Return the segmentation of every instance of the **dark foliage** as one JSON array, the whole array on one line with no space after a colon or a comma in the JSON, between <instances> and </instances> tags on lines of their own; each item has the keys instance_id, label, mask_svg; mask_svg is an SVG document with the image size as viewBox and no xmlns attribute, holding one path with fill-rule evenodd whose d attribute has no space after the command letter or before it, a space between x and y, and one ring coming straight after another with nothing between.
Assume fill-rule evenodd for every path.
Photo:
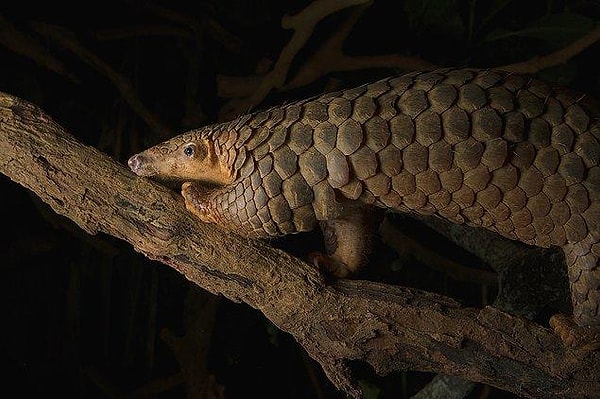
<instances>
[{"instance_id":1,"label":"dark foliage","mask_svg":"<svg viewBox=\"0 0 600 399\"><path fill-rule=\"evenodd\" d=\"M279 331L259 313L249 307L220 300L203 307L190 306L190 290L204 302L209 297L166 266L148 261L122 242L107 236L90 237L56 214L21 187L0 176L0 212L5 228L0 266L0 304L3 316L0 343L6 393L14 389L18 397L58 394L62 397L103 398L125 396L154 381L146 396L177 398L186 397L185 379L180 376L180 363L164 336L192 334L190 326L209 332L205 351L197 354L205 368L197 377L214 376L228 398L269 397L310 398L343 398L293 339ZM250 76L270 68L292 35L281 27L281 16L302 10L309 2L220 0L202 2L164 1L159 5L145 1L40 2L22 1L0 5L0 90L36 103L83 141L125 162L128 156L177 132L217 121L228 100L219 96L217 75ZM376 1L362 14L345 43L344 52L351 55L403 54L417 56L437 65L491 67L522 61L556 51L588 32L598 21L600 7L596 1L428 0ZM497 289L458 281L378 242L373 270L365 276L441 292L474 307L493 302ZM600 58L596 44L560 65L540 71L538 76L600 97ZM331 73L300 89L273 92L257 107L261 108L320 93L329 88L349 86L401 71L401 69L383 68ZM169 131L152 126L137 113L97 62L84 59L82 52L69 51L44 31L48 25L66 28L78 42L130 82L128 89ZM367 398L398 398L412 396L430 380L432 375L410 372L381 377L356 365ZM349 17L346 10L324 19L291 65L290 78ZM470 254L459 252L442 238L410 226L406 228L442 255L485 269L485 265ZM318 233L279 240L272 243L302 257L319 245ZM479 385L469 397L509 397L506 393ZM16 40L15 30L39 47L34 56L22 54L28 44Z\"/></svg>"}]
</instances>

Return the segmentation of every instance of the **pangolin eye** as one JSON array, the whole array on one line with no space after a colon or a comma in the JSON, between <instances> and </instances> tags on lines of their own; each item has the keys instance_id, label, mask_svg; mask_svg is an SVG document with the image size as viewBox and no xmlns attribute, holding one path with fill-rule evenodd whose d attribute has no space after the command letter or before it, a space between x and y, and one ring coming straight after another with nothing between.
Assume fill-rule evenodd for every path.
<instances>
[{"instance_id":1,"label":"pangolin eye","mask_svg":"<svg viewBox=\"0 0 600 399\"><path fill-rule=\"evenodd\" d=\"M194 156L195 152L195 146L192 144L188 144L184 149L184 154L189 157L190 157Z\"/></svg>"}]
</instances>

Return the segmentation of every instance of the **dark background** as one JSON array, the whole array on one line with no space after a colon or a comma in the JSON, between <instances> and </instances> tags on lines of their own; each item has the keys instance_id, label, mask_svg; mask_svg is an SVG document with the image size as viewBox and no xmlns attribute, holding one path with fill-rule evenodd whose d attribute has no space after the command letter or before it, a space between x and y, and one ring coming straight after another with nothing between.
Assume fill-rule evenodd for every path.
<instances>
[{"instance_id":1,"label":"dark background","mask_svg":"<svg viewBox=\"0 0 600 399\"><path fill-rule=\"evenodd\" d=\"M186 396L207 398L226 397L344 398L327 380L320 369L287 334L281 332L254 309L206 294L166 266L146 260L122 242L107 236L90 237L51 210L25 189L0 175L0 215L4 223L0 269L0 360L3 364L3 390L16 389L17 397L58 394L64 397L108 398L117 397L180 398ZM309 2L272 0L168 1L152 3L146 1L36 2L25 0L0 5L0 90L37 104L81 140L124 162L130 155L177 132L218 121L231 100L218 95L217 75L250 76L270 68L293 33L280 27L283 14L301 11ZM376 0L361 16L344 45L346 55L375 55L393 53L417 56L441 66L492 67L525 60L560 49L590 30L599 21L600 5L597 1L424 0L392 1ZM378 242L374 268L366 277L438 291L476 307L493 301L496 289L460 282ZM563 64L538 72L538 76L600 97L599 48L596 44ZM355 85L404 70L385 67L347 72L333 72L302 88L271 93L257 109L316 94L330 89ZM409 372L380 377L357 364L357 374L368 398L399 398L412 396L432 378L430 374ZM67 35L131 82L129 89L166 128L149 126L134 112L98 61L86 61L83 50L71 51L44 31L45 23L66 29ZM345 10L322 21L291 67L291 77L350 15ZM316 233L273 243L300 255L320 245ZM504 392L478 385L470 397L512 397ZM23 51L34 43L36 51ZM405 229L418 233L413 224Z\"/></svg>"}]
</instances>

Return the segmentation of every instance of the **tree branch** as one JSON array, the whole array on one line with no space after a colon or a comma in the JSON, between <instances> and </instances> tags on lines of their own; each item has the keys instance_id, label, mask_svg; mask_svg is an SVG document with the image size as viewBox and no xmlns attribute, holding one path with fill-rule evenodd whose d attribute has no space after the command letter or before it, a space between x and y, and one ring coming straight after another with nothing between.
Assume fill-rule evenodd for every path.
<instances>
[{"instance_id":1,"label":"tree branch","mask_svg":"<svg viewBox=\"0 0 600 399\"><path fill-rule=\"evenodd\" d=\"M309 60L300 67L298 71L282 89L287 90L305 86L334 71L348 71L375 68L400 68L409 70L430 69L435 67L435 65L419 57L396 54L391 54L364 56L355 56L343 54L343 46L348 36L363 13L371 4L367 3L355 7L350 15L323 44Z\"/></svg>"},{"instance_id":2,"label":"tree branch","mask_svg":"<svg viewBox=\"0 0 600 399\"><path fill-rule=\"evenodd\" d=\"M236 102L228 106L222 113L224 119L235 116L247 111L263 101L272 89L281 87L285 82L289 70L296 55L303 47L309 39L318 23L323 19L330 15L335 13L340 10L356 5L368 2L370 0L316 0L308 5L305 9L295 15L291 16L287 15L282 18L282 27L285 29L293 29L294 33L290 40L282 50L279 57L272 70L266 74L251 95Z\"/></svg>"},{"instance_id":3,"label":"tree branch","mask_svg":"<svg viewBox=\"0 0 600 399\"><path fill-rule=\"evenodd\" d=\"M73 82L79 82L79 79L64 66L63 62L52 55L47 48L32 37L21 31L11 23L0 13L0 44L10 50L20 55L28 58L32 60L42 67L44 67L53 72L66 77Z\"/></svg>"},{"instance_id":4,"label":"tree branch","mask_svg":"<svg viewBox=\"0 0 600 399\"><path fill-rule=\"evenodd\" d=\"M403 369L439 372L489 384L526 397L591 397L600 391L600 352L583 353L564 348L559 339L549 329L489 307L482 309L463 308L451 298L419 290L365 281L339 281L328 285L314 267L260 241L249 240L200 222L187 212L179 195L149 180L136 177L120 164L91 147L83 145L35 106L5 94L0 94L0 172L34 192L57 212L71 219L90 234L104 232L127 241L140 253L171 266L202 288L258 309L276 325L293 336L323 367L329 378L339 387L355 397L361 395L351 376L352 361L365 361L380 375Z\"/></svg>"},{"instance_id":5,"label":"tree branch","mask_svg":"<svg viewBox=\"0 0 600 399\"><path fill-rule=\"evenodd\" d=\"M498 68L518 73L525 73L534 74L543 69L565 63L572 58L600 40L600 25L580 38L571 43L567 46L561 49L547 55L534 57L529 60L498 67Z\"/></svg>"},{"instance_id":6,"label":"tree branch","mask_svg":"<svg viewBox=\"0 0 600 399\"><path fill-rule=\"evenodd\" d=\"M217 76L218 96L235 99L221 111L221 119L225 120L251 109L262 102L273 89L284 91L308 85L326 74L336 71L349 71L372 68L401 68L411 70L433 68L435 65L418 57L398 54L390 54L366 56L350 56L343 53L342 48L347 37L365 9L371 5L371 0L316 0L294 16L285 15L282 19L282 26L287 29L291 28L295 31L290 40L282 50L279 57L272 70L263 76L249 76L241 77L221 75ZM287 83L288 72L296 55L310 38L318 22L339 11L352 6L356 9L345 22L319 48Z\"/></svg>"},{"instance_id":7,"label":"tree branch","mask_svg":"<svg viewBox=\"0 0 600 399\"><path fill-rule=\"evenodd\" d=\"M39 33L53 40L58 44L76 54L84 62L105 76L113 83L124 99L138 116L160 137L165 138L170 136L171 129L160 121L157 115L151 112L143 103L135 91L132 82L114 69L97 55L80 43L75 35L67 29L59 26L42 23L33 23L33 28Z\"/></svg>"}]
</instances>

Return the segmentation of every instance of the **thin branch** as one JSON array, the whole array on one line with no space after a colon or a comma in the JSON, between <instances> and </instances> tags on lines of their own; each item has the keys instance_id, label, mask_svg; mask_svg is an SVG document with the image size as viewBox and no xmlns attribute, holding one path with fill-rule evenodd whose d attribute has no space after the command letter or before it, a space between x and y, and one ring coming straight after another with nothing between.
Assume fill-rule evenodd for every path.
<instances>
[{"instance_id":1,"label":"thin branch","mask_svg":"<svg viewBox=\"0 0 600 399\"><path fill-rule=\"evenodd\" d=\"M58 44L74 53L84 62L108 78L115 86L132 109L147 125L161 137L166 137L170 136L171 129L162 123L157 116L150 111L143 103L135 91L130 80L115 70L107 63L91 51L78 41L73 33L66 29L58 26L42 23L35 23L33 26L37 32L53 40Z\"/></svg>"},{"instance_id":2,"label":"thin branch","mask_svg":"<svg viewBox=\"0 0 600 399\"><path fill-rule=\"evenodd\" d=\"M294 17L284 17L282 23L284 27L292 27L297 31L290 41L282 51L278 61L271 72L264 76L253 76L239 77L222 75L218 76L217 85L219 97L228 98L243 97L235 103L233 107L225 110L223 119L242 113L263 101L272 89L280 91L285 91L308 85L323 76L335 71L348 71L375 68L399 68L407 70L413 70L433 68L435 65L419 57L391 54L364 56L350 56L343 53L342 48L345 41L354 26L366 8L370 6L371 1L361 1L351 5L358 5L351 15L318 50L308 61L301 66L296 74L285 84L286 77L293 59L308 40L319 20L338 10L337 8L327 9L316 9L316 5L323 5L316 1Z\"/></svg>"},{"instance_id":3,"label":"thin branch","mask_svg":"<svg viewBox=\"0 0 600 399\"><path fill-rule=\"evenodd\" d=\"M147 179L136 177L122 165L91 147L83 145L34 105L8 95L0 94L0 172L31 190L58 213L71 219L90 234L103 232L131 243L134 249L153 259L171 266L200 287L238 302L244 302L259 310L277 326L292 335L323 368L331 382L354 397L360 397L360 392L351 376L351 363L358 360L368 363L379 375L406 369L439 372L489 384L526 397L590 397L600 391L600 352L583 353L564 347L558 337L549 329L490 307L482 309L464 308L450 298L420 290L365 281L340 280L329 286L315 267L257 240L249 240L200 222L186 211L181 197L170 190Z\"/></svg>"},{"instance_id":4,"label":"thin branch","mask_svg":"<svg viewBox=\"0 0 600 399\"><path fill-rule=\"evenodd\" d=\"M171 37L192 39L193 35L191 31L187 29L165 25L135 25L119 28L100 29L93 32L93 36L98 40L103 41L118 40L143 37L150 37L154 36L163 37Z\"/></svg>"},{"instance_id":5,"label":"thin branch","mask_svg":"<svg viewBox=\"0 0 600 399\"><path fill-rule=\"evenodd\" d=\"M78 78L73 74L67 70L63 63L49 52L47 48L42 45L33 38L20 31L8 21L0 13L0 44L12 51L20 55L31 59L41 66L46 68L51 71L66 77L73 82L79 82Z\"/></svg>"},{"instance_id":6,"label":"thin branch","mask_svg":"<svg viewBox=\"0 0 600 399\"><path fill-rule=\"evenodd\" d=\"M251 95L261 83L265 75L236 76L219 74L216 77L217 95L222 98L232 98L247 97Z\"/></svg>"},{"instance_id":7,"label":"thin branch","mask_svg":"<svg viewBox=\"0 0 600 399\"><path fill-rule=\"evenodd\" d=\"M144 9L159 17L172 21L187 27L196 33L201 32L206 32L211 38L219 43L225 48L234 53L240 53L243 42L236 36L228 31L214 19L205 14L201 22L189 16L174 10L152 3L144 3Z\"/></svg>"},{"instance_id":8,"label":"thin branch","mask_svg":"<svg viewBox=\"0 0 600 399\"><path fill-rule=\"evenodd\" d=\"M243 97L234 103L233 107L225 110L225 119L246 111L261 102L273 88L283 91L305 86L334 71L346 71L376 68L400 68L406 70L419 70L436 68L435 64L419 57L394 54L363 56L354 56L343 54L343 44L357 20L369 3L362 4L345 22L318 50L298 71L288 82L284 84L292 59L306 42L317 22L312 19L303 19L305 11L309 15L309 6L294 19L295 29L309 35L302 37L303 41L297 39L296 33L282 52L274 69L264 77L253 76L239 77L219 75L217 83L219 97L227 98ZM527 61L500 66L496 68L521 73L535 73L546 68L565 63L569 60L600 40L600 28L599 26L566 47L547 55L534 57ZM307 24L308 29L300 30L301 24Z\"/></svg>"},{"instance_id":9,"label":"thin branch","mask_svg":"<svg viewBox=\"0 0 600 399\"><path fill-rule=\"evenodd\" d=\"M343 53L343 45L354 26L370 3L355 8L350 16L304 65L299 70L295 75L282 89L287 90L305 86L334 71L348 71L375 68L400 68L405 70L432 69L435 65L421 58L417 57L394 54L367 56L351 56Z\"/></svg>"},{"instance_id":10,"label":"thin branch","mask_svg":"<svg viewBox=\"0 0 600 399\"><path fill-rule=\"evenodd\" d=\"M340 10L357 5L366 3L371 0L315 0L300 12L292 16L287 15L282 18L282 27L285 29L293 29L294 33L289 41L281 52L279 57L272 70L264 76L261 82L251 95L238 101L223 111L222 118L226 119L230 117L238 115L251 109L258 104L260 104L274 88L279 88L284 85L289 70L294 59L297 54L304 46L312 34L318 22Z\"/></svg>"},{"instance_id":11,"label":"thin branch","mask_svg":"<svg viewBox=\"0 0 600 399\"><path fill-rule=\"evenodd\" d=\"M218 302L220 298L191 288L187 290L184 312L184 335L178 336L168 329L163 329L160 335L164 342L169 346L178 362L185 379L188 399L224 399L224 388L218 384L214 376L208 371L208 356Z\"/></svg>"},{"instance_id":12,"label":"thin branch","mask_svg":"<svg viewBox=\"0 0 600 399\"><path fill-rule=\"evenodd\" d=\"M156 397L163 393L175 388L186 382L183 373L180 372L175 374L151 380L139 387L135 388L132 392L124 393L120 393L115 399L140 399Z\"/></svg>"},{"instance_id":13,"label":"thin branch","mask_svg":"<svg viewBox=\"0 0 600 399\"><path fill-rule=\"evenodd\" d=\"M185 383L184 375L181 372L164 377L157 378L147 382L130 392L124 392L121 388L117 386L100 370L89 367L83 370L84 374L92 381L95 386L101 390L104 396L113 399L138 399L153 397L170 390Z\"/></svg>"},{"instance_id":14,"label":"thin branch","mask_svg":"<svg viewBox=\"0 0 600 399\"><path fill-rule=\"evenodd\" d=\"M554 66L566 63L569 60L600 40L600 25L585 35L570 44L566 47L547 55L534 57L527 61L501 66L497 68L519 73L528 73L532 74L544 69Z\"/></svg>"}]
</instances>

